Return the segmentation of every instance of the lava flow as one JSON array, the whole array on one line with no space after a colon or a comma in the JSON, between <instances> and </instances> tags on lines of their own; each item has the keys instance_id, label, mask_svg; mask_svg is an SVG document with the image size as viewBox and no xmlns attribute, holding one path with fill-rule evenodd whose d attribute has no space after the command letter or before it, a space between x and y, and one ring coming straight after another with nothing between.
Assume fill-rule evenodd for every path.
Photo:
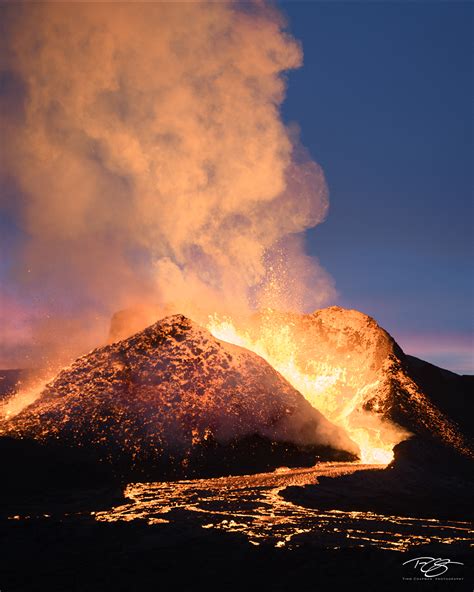
<instances>
[{"instance_id":1,"label":"lava flow","mask_svg":"<svg viewBox=\"0 0 474 592\"><path fill-rule=\"evenodd\" d=\"M373 319L356 311L345 311L335 306L309 315L285 314L268 311L258 314L242 328L229 317L210 316L207 327L217 338L246 348L261 356L303 394L305 398L335 424L345 429L348 434L359 446L361 453L361 462L386 465L393 459L393 446L409 436L407 432L382 415L386 410L389 396L394 352L398 348L386 332L381 329Z\"/></svg>"}]
</instances>

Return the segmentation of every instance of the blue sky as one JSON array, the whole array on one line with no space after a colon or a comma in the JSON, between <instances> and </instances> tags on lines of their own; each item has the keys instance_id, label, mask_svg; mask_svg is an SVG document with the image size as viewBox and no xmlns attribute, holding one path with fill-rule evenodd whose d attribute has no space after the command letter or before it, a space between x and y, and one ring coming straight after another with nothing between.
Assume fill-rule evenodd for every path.
<instances>
[{"instance_id":1,"label":"blue sky","mask_svg":"<svg viewBox=\"0 0 474 592\"><path fill-rule=\"evenodd\" d=\"M327 222L308 233L307 247L335 278L340 297L338 304L363 311L375 317L408 352L458 372L473 373L472 335L474 284L471 269L473 251L472 158L474 154L472 106L473 92L472 26L474 6L469 3L445 2L280 2L287 16L291 33L303 43L304 67L289 75L288 93L283 112L285 120L299 123L302 141L325 170L330 190L331 208Z\"/></svg>"}]
</instances>

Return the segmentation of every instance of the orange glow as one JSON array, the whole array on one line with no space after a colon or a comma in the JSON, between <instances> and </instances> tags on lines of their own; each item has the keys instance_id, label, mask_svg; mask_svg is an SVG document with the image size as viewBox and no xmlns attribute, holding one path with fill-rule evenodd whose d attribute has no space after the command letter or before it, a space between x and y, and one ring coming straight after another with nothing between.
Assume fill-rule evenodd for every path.
<instances>
[{"instance_id":1,"label":"orange glow","mask_svg":"<svg viewBox=\"0 0 474 592\"><path fill-rule=\"evenodd\" d=\"M8 420L20 413L24 409L34 402L42 393L48 382L54 378L54 374L48 374L47 377L35 377L23 385L20 382L20 387L18 391L4 401L0 406L0 420Z\"/></svg>"},{"instance_id":2,"label":"orange glow","mask_svg":"<svg viewBox=\"0 0 474 592\"><path fill-rule=\"evenodd\" d=\"M286 322L281 322L283 316L268 311L243 328L238 328L235 322L229 317L210 316L207 328L217 338L246 348L258 354L268 362L314 406L335 424L345 429L354 442L360 447L362 463L387 465L393 458L393 447L408 435L400 429L377 414L379 402L372 405L373 411L364 411L363 404L375 397L377 401L384 389L383 381L374 373L366 359L367 354L351 350L351 354L339 355L335 346L325 350L324 344L318 343L317 356L313 356L314 350L304 340L296 316L285 315Z\"/></svg>"}]
</instances>

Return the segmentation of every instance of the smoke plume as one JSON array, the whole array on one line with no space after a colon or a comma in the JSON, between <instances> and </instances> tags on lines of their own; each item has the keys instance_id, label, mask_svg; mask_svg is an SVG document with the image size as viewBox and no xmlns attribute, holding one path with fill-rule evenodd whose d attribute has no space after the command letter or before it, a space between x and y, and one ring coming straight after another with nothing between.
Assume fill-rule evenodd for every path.
<instances>
[{"instance_id":1,"label":"smoke plume","mask_svg":"<svg viewBox=\"0 0 474 592\"><path fill-rule=\"evenodd\" d=\"M231 2L13 4L1 6L2 35L0 72L1 134L5 139L0 166L2 210L8 219L8 263L1 280L5 287L3 301L16 303L2 311L5 349L20 341L32 364L38 363L38 351L57 350L57 343L84 349L104 339L106 321L115 310L130 306L165 307L193 316L216 312L243 311L250 307L316 308L333 296L332 282L316 261L306 257L300 233L324 220L327 208L327 189L322 171L300 146L294 130L285 126L280 111L286 88L285 72L302 65L302 48L287 32L282 14L260 2L243 5ZM20 307L20 321L10 313Z\"/></svg>"}]
</instances>

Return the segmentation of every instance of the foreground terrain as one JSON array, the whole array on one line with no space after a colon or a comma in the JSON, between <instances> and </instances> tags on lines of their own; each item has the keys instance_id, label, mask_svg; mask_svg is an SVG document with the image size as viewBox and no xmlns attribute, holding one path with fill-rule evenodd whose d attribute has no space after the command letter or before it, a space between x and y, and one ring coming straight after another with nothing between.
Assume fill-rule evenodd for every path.
<instances>
[{"instance_id":1,"label":"foreground terrain","mask_svg":"<svg viewBox=\"0 0 474 592\"><path fill-rule=\"evenodd\" d=\"M387 590L421 589L438 590L470 590L472 564L469 546L474 543L472 525L468 521L383 515L372 512L311 509L285 500L280 494L288 485L299 486L316 482L319 478L349 475L361 469L376 473L379 467L345 463L322 463L314 468L284 469L264 474L183 481L129 484L122 499L106 489L78 492L67 500L64 496L48 501L38 497L23 501L23 513L3 516L1 523L1 571L2 591L134 591L162 589L223 591L232 590L326 590L339 583L357 590L364 586L383 586ZM428 580L402 563L417 556L447 557L464 565L453 564L447 574L451 579L437 578ZM404 579L421 576L421 582Z\"/></svg>"}]
</instances>

